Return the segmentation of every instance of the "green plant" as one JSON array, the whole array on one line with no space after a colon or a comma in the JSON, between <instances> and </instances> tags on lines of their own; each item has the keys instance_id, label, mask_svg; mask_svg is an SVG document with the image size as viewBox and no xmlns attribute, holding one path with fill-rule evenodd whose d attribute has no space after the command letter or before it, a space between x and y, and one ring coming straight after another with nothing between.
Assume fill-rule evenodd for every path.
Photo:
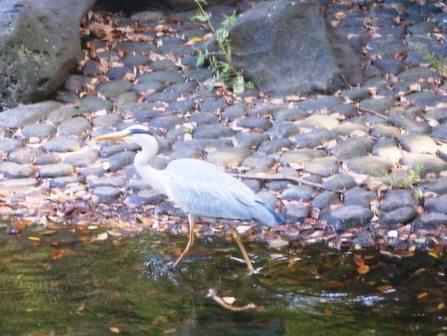
<instances>
[{"instance_id":1,"label":"green plant","mask_svg":"<svg viewBox=\"0 0 447 336\"><path fill-rule=\"evenodd\" d=\"M416 184L422 181L423 171L423 167L417 166L412 169L410 169L400 174L393 174L383 179L382 182L396 188L406 188L404 189L412 188Z\"/></svg>"},{"instance_id":2,"label":"green plant","mask_svg":"<svg viewBox=\"0 0 447 336\"><path fill-rule=\"evenodd\" d=\"M230 29L236 23L236 17L235 13L225 18L221 25L218 29L215 28L210 19L210 14L205 10L203 6L206 5L206 0L193 0L197 6L199 13L192 18L193 20L201 22L207 25L213 33L218 48L218 52L212 52L207 49L199 51L199 55L197 61L197 67L202 67L207 61L211 70L215 76L218 82L222 82L232 88L235 93L242 93L247 88L252 88L253 84L245 81L243 74L232 65L232 53L231 42L229 36Z\"/></svg>"},{"instance_id":3,"label":"green plant","mask_svg":"<svg viewBox=\"0 0 447 336\"><path fill-rule=\"evenodd\" d=\"M417 49L421 52L424 60L426 62L437 71L440 73L446 72L447 70L447 66L446 61L436 56L436 55L429 51L426 45L420 43L420 44L417 45Z\"/></svg>"}]
</instances>

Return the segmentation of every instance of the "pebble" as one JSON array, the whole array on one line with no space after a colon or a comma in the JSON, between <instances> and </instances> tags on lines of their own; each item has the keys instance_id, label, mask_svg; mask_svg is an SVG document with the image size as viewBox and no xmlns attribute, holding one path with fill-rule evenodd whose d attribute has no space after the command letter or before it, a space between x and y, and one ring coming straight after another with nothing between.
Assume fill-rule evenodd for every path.
<instances>
[{"instance_id":1,"label":"pebble","mask_svg":"<svg viewBox=\"0 0 447 336\"><path fill-rule=\"evenodd\" d=\"M335 138L335 135L330 131L326 129L318 129L302 134L297 134L295 137L295 142L297 146L302 148L304 147L313 148L321 145L325 142L329 141Z\"/></svg>"},{"instance_id":2,"label":"pebble","mask_svg":"<svg viewBox=\"0 0 447 336\"><path fill-rule=\"evenodd\" d=\"M8 160L18 164L29 164L34 163L37 157L38 157L44 153L41 149L25 148L20 148L8 154Z\"/></svg>"},{"instance_id":3,"label":"pebble","mask_svg":"<svg viewBox=\"0 0 447 336\"><path fill-rule=\"evenodd\" d=\"M3 192L10 192L27 190L31 188L33 188L37 186L38 182L35 178L13 178L6 180L0 181L0 191Z\"/></svg>"},{"instance_id":4,"label":"pebble","mask_svg":"<svg viewBox=\"0 0 447 336\"><path fill-rule=\"evenodd\" d=\"M321 157L323 158L318 158L311 160L313 161L307 162L304 166L304 170L309 173L325 177L331 176L337 172L340 166L336 158L332 157Z\"/></svg>"},{"instance_id":5,"label":"pebble","mask_svg":"<svg viewBox=\"0 0 447 336\"><path fill-rule=\"evenodd\" d=\"M67 120L71 119L71 118L79 113L78 109L72 106L68 105L64 105L52 111L48 116L47 120L51 123L55 125L57 125Z\"/></svg>"},{"instance_id":6,"label":"pebble","mask_svg":"<svg viewBox=\"0 0 447 336\"><path fill-rule=\"evenodd\" d=\"M101 186L94 189L93 192L98 198L101 202L109 203L114 201L121 196L122 192L118 189L113 187L107 186Z\"/></svg>"},{"instance_id":7,"label":"pebble","mask_svg":"<svg viewBox=\"0 0 447 336\"><path fill-rule=\"evenodd\" d=\"M336 174L327 179L323 184L323 188L327 190L335 191L340 190L345 190L350 189L356 186L356 182L355 182L354 178L349 175L344 173L339 173L341 174Z\"/></svg>"},{"instance_id":8,"label":"pebble","mask_svg":"<svg viewBox=\"0 0 447 336\"><path fill-rule=\"evenodd\" d=\"M438 213L436 212L434 213L426 213L422 215L416 220L414 221L413 226L414 230L422 229L423 230L435 230L439 228L441 226L446 226L447 224L447 215L442 213Z\"/></svg>"},{"instance_id":9,"label":"pebble","mask_svg":"<svg viewBox=\"0 0 447 336\"><path fill-rule=\"evenodd\" d=\"M389 190L385 196L385 198L379 207L380 210L388 212L403 207L413 207L418 205L419 203L413 191L409 190Z\"/></svg>"},{"instance_id":10,"label":"pebble","mask_svg":"<svg viewBox=\"0 0 447 336\"><path fill-rule=\"evenodd\" d=\"M429 211L434 212L440 213L447 214L447 195L444 195L437 197L426 200L424 204L424 208Z\"/></svg>"},{"instance_id":11,"label":"pebble","mask_svg":"<svg viewBox=\"0 0 447 336\"><path fill-rule=\"evenodd\" d=\"M63 188L67 186L69 184L78 184L84 182L84 176L80 175L78 176L64 176L52 178L50 180L50 187L53 188Z\"/></svg>"},{"instance_id":12,"label":"pebble","mask_svg":"<svg viewBox=\"0 0 447 336\"><path fill-rule=\"evenodd\" d=\"M52 111L60 107L61 105L60 103L52 101L46 101L38 103L27 105L21 105L15 108L10 109L0 113L0 126L11 128L17 128L21 127L38 122L46 118L47 115Z\"/></svg>"},{"instance_id":13,"label":"pebble","mask_svg":"<svg viewBox=\"0 0 447 336\"><path fill-rule=\"evenodd\" d=\"M7 161L0 163L0 174L2 174L6 177L11 178L23 178L31 176L33 172L33 168L32 165L28 164L19 164L12 162Z\"/></svg>"},{"instance_id":14,"label":"pebble","mask_svg":"<svg viewBox=\"0 0 447 336\"><path fill-rule=\"evenodd\" d=\"M346 191L343 196L344 196L344 204L347 205L355 205L365 207L370 207L371 202L372 202L377 199L377 196L375 192L368 190L366 190L360 187L355 187Z\"/></svg>"},{"instance_id":15,"label":"pebble","mask_svg":"<svg viewBox=\"0 0 447 336\"><path fill-rule=\"evenodd\" d=\"M262 142L268 139L268 137L266 134L255 132L239 132L235 134L235 145L242 147L246 147L251 149L255 149L255 150L260 146Z\"/></svg>"},{"instance_id":16,"label":"pebble","mask_svg":"<svg viewBox=\"0 0 447 336\"><path fill-rule=\"evenodd\" d=\"M419 154L424 154L422 153L430 154L434 154L438 151L438 147L436 143L430 136L426 135L405 135L398 138L399 143L406 151Z\"/></svg>"},{"instance_id":17,"label":"pebble","mask_svg":"<svg viewBox=\"0 0 447 336\"><path fill-rule=\"evenodd\" d=\"M351 138L344 141L338 143L336 146L332 148L331 153L336 157L341 160L345 160L357 157L365 156L373 149L374 143L370 138L364 137L359 137L355 138Z\"/></svg>"},{"instance_id":18,"label":"pebble","mask_svg":"<svg viewBox=\"0 0 447 336\"><path fill-rule=\"evenodd\" d=\"M35 137L36 138L46 138L50 136L55 133L56 130L55 127L49 124L43 123L39 123L41 124L34 124L28 125L23 127L22 132L23 137L31 138Z\"/></svg>"},{"instance_id":19,"label":"pebble","mask_svg":"<svg viewBox=\"0 0 447 336\"><path fill-rule=\"evenodd\" d=\"M65 136L58 136L48 140L44 145L44 147L47 151L52 152L70 152L79 150L81 147L81 140L78 139Z\"/></svg>"},{"instance_id":20,"label":"pebble","mask_svg":"<svg viewBox=\"0 0 447 336\"><path fill-rule=\"evenodd\" d=\"M10 138L5 138L0 140L0 151L7 153L9 153L13 151L22 146L22 143L18 140Z\"/></svg>"},{"instance_id":21,"label":"pebble","mask_svg":"<svg viewBox=\"0 0 447 336\"><path fill-rule=\"evenodd\" d=\"M78 108L81 114L103 110L111 110L113 106L113 103L109 101L99 97L91 96L86 96L81 99L81 100L80 104Z\"/></svg>"},{"instance_id":22,"label":"pebble","mask_svg":"<svg viewBox=\"0 0 447 336\"><path fill-rule=\"evenodd\" d=\"M302 220L308 217L310 213L310 207L306 205L291 203L289 203L283 208L282 213L284 215L286 222L294 222Z\"/></svg>"},{"instance_id":23,"label":"pebble","mask_svg":"<svg viewBox=\"0 0 447 336\"><path fill-rule=\"evenodd\" d=\"M213 163L226 168L235 168L239 166L243 161L250 153L247 147L235 147L233 148L223 149L212 152L207 155L207 160Z\"/></svg>"},{"instance_id":24,"label":"pebble","mask_svg":"<svg viewBox=\"0 0 447 336\"><path fill-rule=\"evenodd\" d=\"M59 125L58 130L58 134L62 136L67 136L74 135L78 136L90 129L91 127L90 123L84 118L82 117L75 117L66 121L65 121Z\"/></svg>"},{"instance_id":25,"label":"pebble","mask_svg":"<svg viewBox=\"0 0 447 336\"><path fill-rule=\"evenodd\" d=\"M98 86L97 90L100 94L106 98L110 98L118 96L118 95L130 90L132 86L132 84L128 81L123 79L121 80L112 80Z\"/></svg>"},{"instance_id":26,"label":"pebble","mask_svg":"<svg viewBox=\"0 0 447 336\"><path fill-rule=\"evenodd\" d=\"M44 178L57 177L70 175L74 173L74 169L73 165L66 163L57 163L55 164L51 164L47 165L39 166L37 170L39 176Z\"/></svg>"},{"instance_id":27,"label":"pebble","mask_svg":"<svg viewBox=\"0 0 447 336\"><path fill-rule=\"evenodd\" d=\"M234 132L231 128L227 126L215 125L200 125L195 129L193 133L193 137L198 139L209 138L217 138L233 136Z\"/></svg>"},{"instance_id":28,"label":"pebble","mask_svg":"<svg viewBox=\"0 0 447 336\"><path fill-rule=\"evenodd\" d=\"M304 185L300 185L298 186L293 186L288 188L283 191L281 195L282 199L288 200L307 201L311 200L314 192L314 188L310 186Z\"/></svg>"},{"instance_id":29,"label":"pebble","mask_svg":"<svg viewBox=\"0 0 447 336\"><path fill-rule=\"evenodd\" d=\"M57 163L61 161L61 159L59 156L59 155L52 153L45 153L40 155L36 158L34 163L38 165L44 165Z\"/></svg>"},{"instance_id":30,"label":"pebble","mask_svg":"<svg viewBox=\"0 0 447 336\"><path fill-rule=\"evenodd\" d=\"M135 152L127 151L123 151L125 152L120 152L112 155L107 159L108 165L108 170L112 172L119 170L124 167L128 165L132 164L135 156Z\"/></svg>"},{"instance_id":31,"label":"pebble","mask_svg":"<svg viewBox=\"0 0 447 336\"><path fill-rule=\"evenodd\" d=\"M417 215L417 211L412 207L401 207L387 213L380 218L380 222L386 225L388 229L399 227L397 226L403 225L413 220Z\"/></svg>"},{"instance_id":32,"label":"pebble","mask_svg":"<svg viewBox=\"0 0 447 336\"><path fill-rule=\"evenodd\" d=\"M329 224L333 225L338 232L343 231L350 228L360 227L365 226L369 224L374 215L372 211L368 208L363 207L356 205L352 205L348 206L341 206L330 211L330 212L327 218Z\"/></svg>"},{"instance_id":33,"label":"pebble","mask_svg":"<svg viewBox=\"0 0 447 336\"><path fill-rule=\"evenodd\" d=\"M439 172L447 169L447 163L443 160L434 155L428 154L405 153L401 159L401 163L412 168L413 169L419 171L424 177L427 172Z\"/></svg>"},{"instance_id":34,"label":"pebble","mask_svg":"<svg viewBox=\"0 0 447 336\"><path fill-rule=\"evenodd\" d=\"M325 209L330 207L331 206L340 202L340 198L337 193L336 193L332 191L324 191L320 193L312 200L312 207L320 209Z\"/></svg>"},{"instance_id":35,"label":"pebble","mask_svg":"<svg viewBox=\"0 0 447 336\"><path fill-rule=\"evenodd\" d=\"M69 155L65 157L64 162L72 164L75 167L87 167L92 164L97 160L98 156L98 155L97 151L86 148L84 148L77 152L74 152Z\"/></svg>"},{"instance_id":36,"label":"pebble","mask_svg":"<svg viewBox=\"0 0 447 336\"><path fill-rule=\"evenodd\" d=\"M350 159L346 162L346 166L352 171L356 173L361 174L372 176L383 176L389 173L389 171L393 168L393 164L387 160L379 157L367 156L362 157L358 157Z\"/></svg>"}]
</instances>

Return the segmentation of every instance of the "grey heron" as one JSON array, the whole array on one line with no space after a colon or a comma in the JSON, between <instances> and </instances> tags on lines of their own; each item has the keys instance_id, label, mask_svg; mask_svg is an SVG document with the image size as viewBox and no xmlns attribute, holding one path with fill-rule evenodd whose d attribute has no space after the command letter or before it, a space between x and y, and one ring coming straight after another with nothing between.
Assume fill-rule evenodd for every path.
<instances>
[{"instance_id":1,"label":"grey heron","mask_svg":"<svg viewBox=\"0 0 447 336\"><path fill-rule=\"evenodd\" d=\"M163 171L152 167L151 162L158 153L159 144L157 139L146 126L134 125L120 131L98 136L93 139L97 141L112 140L121 140L125 143L138 145L142 149L135 155L134 166L139 176L155 190L165 195L174 203L188 214L189 226L189 238L186 247L172 267L177 267L189 253L194 243L194 228L197 217L214 218L218 219L256 221L268 226L278 226L282 221L281 217L258 197L255 192L243 183L226 172L220 167L202 160L186 158L172 160ZM231 231L241 251L250 273L254 272L253 266L237 232L231 227Z\"/></svg>"}]
</instances>

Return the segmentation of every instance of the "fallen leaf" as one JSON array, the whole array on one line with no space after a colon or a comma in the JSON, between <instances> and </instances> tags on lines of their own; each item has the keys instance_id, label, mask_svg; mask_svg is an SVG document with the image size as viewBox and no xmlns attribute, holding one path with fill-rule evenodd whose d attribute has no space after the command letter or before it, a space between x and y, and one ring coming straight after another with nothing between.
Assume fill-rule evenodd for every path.
<instances>
[{"instance_id":1,"label":"fallen leaf","mask_svg":"<svg viewBox=\"0 0 447 336\"><path fill-rule=\"evenodd\" d=\"M116 327L111 327L109 328L112 333L120 333L120 329Z\"/></svg>"},{"instance_id":2,"label":"fallen leaf","mask_svg":"<svg viewBox=\"0 0 447 336\"><path fill-rule=\"evenodd\" d=\"M418 300L419 298L419 300L427 297L428 295L428 293L426 292L422 292L424 293L420 293L417 297Z\"/></svg>"},{"instance_id":3,"label":"fallen leaf","mask_svg":"<svg viewBox=\"0 0 447 336\"><path fill-rule=\"evenodd\" d=\"M107 232L103 232L103 233L97 235L94 240L101 241L103 241L107 239L108 238L108 234Z\"/></svg>"},{"instance_id":4,"label":"fallen leaf","mask_svg":"<svg viewBox=\"0 0 447 336\"><path fill-rule=\"evenodd\" d=\"M59 248L61 249L53 249L50 254L52 259L55 260L59 259L68 254L69 252L69 250L64 248Z\"/></svg>"},{"instance_id":5,"label":"fallen leaf","mask_svg":"<svg viewBox=\"0 0 447 336\"><path fill-rule=\"evenodd\" d=\"M237 300L233 297L222 297L222 300L226 303L230 305L231 305Z\"/></svg>"},{"instance_id":6,"label":"fallen leaf","mask_svg":"<svg viewBox=\"0 0 447 336\"><path fill-rule=\"evenodd\" d=\"M369 268L367 265L363 265L359 267L358 267L357 271L358 273L363 275L368 273L370 269Z\"/></svg>"},{"instance_id":7,"label":"fallen leaf","mask_svg":"<svg viewBox=\"0 0 447 336\"><path fill-rule=\"evenodd\" d=\"M382 286L378 286L377 289L378 290L382 292L388 292L394 290L394 287L390 285L380 285Z\"/></svg>"},{"instance_id":8,"label":"fallen leaf","mask_svg":"<svg viewBox=\"0 0 447 336\"><path fill-rule=\"evenodd\" d=\"M41 239L39 237L33 236L29 236L28 239L34 241L40 241Z\"/></svg>"}]
</instances>

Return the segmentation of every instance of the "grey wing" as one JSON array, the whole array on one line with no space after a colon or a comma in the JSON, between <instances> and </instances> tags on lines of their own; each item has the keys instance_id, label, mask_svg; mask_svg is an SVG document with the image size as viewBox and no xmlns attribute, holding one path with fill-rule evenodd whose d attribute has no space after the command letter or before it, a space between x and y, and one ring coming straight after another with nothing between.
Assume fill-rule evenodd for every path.
<instances>
[{"instance_id":1,"label":"grey wing","mask_svg":"<svg viewBox=\"0 0 447 336\"><path fill-rule=\"evenodd\" d=\"M267 225L276 226L281 222L281 218L270 208L259 199L254 192L241 182L222 171L215 174L209 175L205 178L191 177L179 175L172 175L169 177L168 194L169 198L182 208L186 212L200 216L217 218L247 220L257 220Z\"/></svg>"}]
</instances>

